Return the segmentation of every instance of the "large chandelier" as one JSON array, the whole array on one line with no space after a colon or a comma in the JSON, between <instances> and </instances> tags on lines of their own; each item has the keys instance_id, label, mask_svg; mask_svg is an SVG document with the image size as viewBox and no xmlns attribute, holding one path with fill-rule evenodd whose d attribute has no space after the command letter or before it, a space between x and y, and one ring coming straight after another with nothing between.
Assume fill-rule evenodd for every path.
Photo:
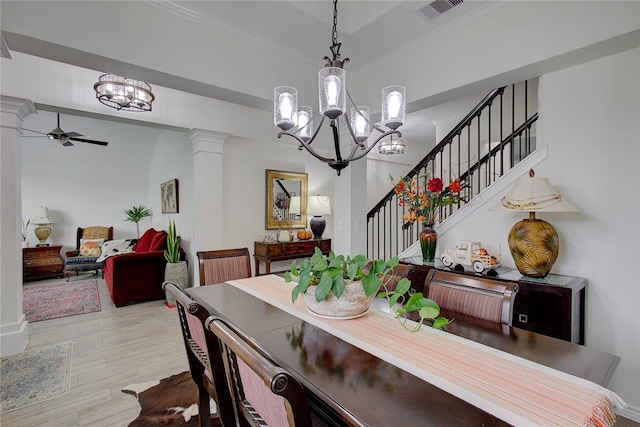
<instances>
[{"instance_id":1,"label":"large chandelier","mask_svg":"<svg viewBox=\"0 0 640 427\"><path fill-rule=\"evenodd\" d=\"M404 123L406 105L405 88L401 86L390 86L382 89L382 122L389 130L382 129L370 121L369 108L356 105L346 87L346 78L343 66L349 59L340 60L340 44L337 40L337 0L334 0L334 8L331 52L332 58L325 56L326 66L318 72L319 112L323 115L317 127L313 130L313 111L311 107L303 106L298 107L297 89L287 86L279 86L274 89L274 122L281 130L277 136L287 135L296 139L300 144L299 150L304 148L311 154L337 171L338 175L351 162L366 156L377 143L389 135L389 141L380 145L380 153L385 154L403 154L404 145L399 139L393 140L392 135L402 136L397 129ZM334 142L335 158L324 157L316 152L311 146L325 119L329 118ZM340 147L340 124L339 120L342 115L354 144L348 156L343 158ZM366 145L372 128L381 133L373 143ZM346 102L348 98L351 105L350 115L347 120Z\"/></svg>"},{"instance_id":2,"label":"large chandelier","mask_svg":"<svg viewBox=\"0 0 640 427\"><path fill-rule=\"evenodd\" d=\"M99 81L93 85L97 99L102 103L117 110L134 111L151 111L153 102L155 98L150 85L142 81L127 78L112 74L104 74L99 77Z\"/></svg>"}]
</instances>

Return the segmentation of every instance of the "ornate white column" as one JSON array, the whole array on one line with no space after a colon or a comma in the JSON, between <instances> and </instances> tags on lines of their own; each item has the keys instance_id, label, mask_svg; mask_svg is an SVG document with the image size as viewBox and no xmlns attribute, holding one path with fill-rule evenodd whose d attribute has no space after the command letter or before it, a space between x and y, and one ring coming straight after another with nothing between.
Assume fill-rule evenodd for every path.
<instances>
[{"instance_id":1,"label":"ornate white column","mask_svg":"<svg viewBox=\"0 0 640 427\"><path fill-rule=\"evenodd\" d=\"M25 350L28 340L28 324L23 313L21 233L22 207L21 188L22 173L21 168L21 126L25 117L36 112L34 104L29 100L4 96L0 96L0 109L1 113L0 126L0 241L0 350L2 356L20 353Z\"/></svg>"},{"instance_id":2,"label":"ornate white column","mask_svg":"<svg viewBox=\"0 0 640 427\"><path fill-rule=\"evenodd\" d=\"M186 135L192 144L193 150L193 192L194 196L193 225L193 253L199 250L210 250L224 247L223 236L223 184L224 180L223 165L224 143L232 135L213 131L198 129L191 129ZM200 283L197 277L197 266L194 270L194 283Z\"/></svg>"}]
</instances>

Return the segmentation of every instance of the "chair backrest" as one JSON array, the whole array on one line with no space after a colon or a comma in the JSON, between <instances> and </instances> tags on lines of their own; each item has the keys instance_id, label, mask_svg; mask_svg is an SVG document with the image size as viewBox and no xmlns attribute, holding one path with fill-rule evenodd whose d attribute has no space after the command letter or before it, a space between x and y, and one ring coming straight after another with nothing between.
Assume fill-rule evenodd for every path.
<instances>
[{"instance_id":1,"label":"chair backrest","mask_svg":"<svg viewBox=\"0 0 640 427\"><path fill-rule=\"evenodd\" d=\"M513 302L518 289L518 284L506 281L488 280L478 276L471 276L450 272L431 269L427 275L423 294L437 303L441 308L497 323L510 326L512 322Z\"/></svg>"},{"instance_id":2,"label":"chair backrest","mask_svg":"<svg viewBox=\"0 0 640 427\"><path fill-rule=\"evenodd\" d=\"M83 227L85 228L78 227L77 232L77 244L76 249L79 250L80 249L81 239L96 239L113 240L113 227L97 226L92 226L88 227Z\"/></svg>"},{"instance_id":3,"label":"chair backrest","mask_svg":"<svg viewBox=\"0 0 640 427\"><path fill-rule=\"evenodd\" d=\"M222 345L228 380L240 425L260 426L264 425L281 427L288 426L313 426L312 417L304 390L298 381L287 372L265 356L255 344L250 344L249 340L240 335L221 320L213 317L207 323L208 329L218 337Z\"/></svg>"},{"instance_id":4,"label":"chair backrest","mask_svg":"<svg viewBox=\"0 0 640 427\"><path fill-rule=\"evenodd\" d=\"M236 249L229 249L205 251L199 251L196 253L199 263L200 286L222 283L228 280L233 280L251 277L251 265L250 254L248 248L240 248Z\"/></svg>"},{"instance_id":5,"label":"chair backrest","mask_svg":"<svg viewBox=\"0 0 640 427\"><path fill-rule=\"evenodd\" d=\"M213 398L217 404L217 410L224 425L235 425L235 414L230 410L233 406L230 392L226 386L227 379L219 340L205 327L205 323L211 314L206 308L190 298L172 282L165 281L162 286L165 291L175 298L191 374L194 381L198 387L199 401L199 409L201 420L209 420L200 425L211 425L210 418L206 415L210 414L209 397ZM216 384L223 384L222 388L216 388Z\"/></svg>"},{"instance_id":6,"label":"chair backrest","mask_svg":"<svg viewBox=\"0 0 640 427\"><path fill-rule=\"evenodd\" d=\"M385 286L388 292L396 289L397 284L402 278L406 278L410 279L414 271L414 267L408 264L400 264L392 269L392 277L385 281Z\"/></svg>"}]
</instances>

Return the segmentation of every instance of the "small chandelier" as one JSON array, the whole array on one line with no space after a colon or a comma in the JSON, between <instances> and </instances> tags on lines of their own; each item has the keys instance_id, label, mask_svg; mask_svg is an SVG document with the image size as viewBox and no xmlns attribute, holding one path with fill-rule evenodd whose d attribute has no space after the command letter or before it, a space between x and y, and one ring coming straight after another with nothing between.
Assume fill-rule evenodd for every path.
<instances>
[{"instance_id":1,"label":"small chandelier","mask_svg":"<svg viewBox=\"0 0 640 427\"><path fill-rule=\"evenodd\" d=\"M152 111L152 103L155 98L150 85L142 81L130 79L112 74L104 74L99 77L99 81L93 85L97 99L102 103L117 110L134 111Z\"/></svg>"},{"instance_id":2,"label":"small chandelier","mask_svg":"<svg viewBox=\"0 0 640 427\"><path fill-rule=\"evenodd\" d=\"M396 154L403 154L405 146L401 139L393 139L393 133L388 140L381 141L379 147L379 153L387 155Z\"/></svg>"},{"instance_id":3,"label":"small chandelier","mask_svg":"<svg viewBox=\"0 0 640 427\"><path fill-rule=\"evenodd\" d=\"M401 86L390 86L382 89L382 123L390 130L385 130L370 122L368 107L357 106L346 87L345 73L343 66L349 59L340 60L340 44L337 40L337 0L334 0L334 7L331 51L334 57L325 56L326 66L318 72L319 110L322 116L317 128L313 129L313 111L311 107L303 106L298 107L297 91L294 87L281 86L274 88L274 122L281 130L277 136L287 135L297 140L300 144L299 149L304 148L312 155L336 170L338 174L352 162L366 156L371 149L385 137L395 135L399 138L401 134L397 129L404 123L406 105L405 88ZM324 157L316 152L311 146L325 119L329 118L334 142L335 158ZM342 116L346 124L354 145L347 157L343 157L340 148L340 123L338 119ZM403 152L404 146L399 140L390 140L391 144L396 144L393 149L388 147L389 142L380 145L381 154L395 154ZM372 128L382 134L371 144L366 143ZM346 102L347 98L352 106L348 120L347 118Z\"/></svg>"}]
</instances>

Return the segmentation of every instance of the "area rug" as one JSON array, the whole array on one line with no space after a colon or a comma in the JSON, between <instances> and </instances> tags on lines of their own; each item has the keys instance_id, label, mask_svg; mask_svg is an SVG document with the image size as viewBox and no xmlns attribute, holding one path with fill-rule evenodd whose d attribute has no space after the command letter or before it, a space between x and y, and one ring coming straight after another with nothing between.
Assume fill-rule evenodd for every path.
<instances>
[{"instance_id":1,"label":"area rug","mask_svg":"<svg viewBox=\"0 0 640 427\"><path fill-rule=\"evenodd\" d=\"M1 407L0 414L61 396L69 392L72 346L72 342L39 348L18 354L1 358Z\"/></svg>"},{"instance_id":2,"label":"area rug","mask_svg":"<svg viewBox=\"0 0 640 427\"><path fill-rule=\"evenodd\" d=\"M33 285L25 286L23 290L23 308L27 321L34 322L76 315L101 311L97 280L94 279L75 282L65 282L54 284Z\"/></svg>"},{"instance_id":3,"label":"area rug","mask_svg":"<svg viewBox=\"0 0 640 427\"><path fill-rule=\"evenodd\" d=\"M141 407L140 415L130 423L128 427L181 426L198 426L198 396L197 387L193 381L189 372L183 372L158 381L153 381L145 383L133 384L123 388L123 392L136 396ZM216 406L215 401L211 400L210 405L212 415L216 413ZM220 425L217 418L212 418L212 426Z\"/></svg>"}]
</instances>

